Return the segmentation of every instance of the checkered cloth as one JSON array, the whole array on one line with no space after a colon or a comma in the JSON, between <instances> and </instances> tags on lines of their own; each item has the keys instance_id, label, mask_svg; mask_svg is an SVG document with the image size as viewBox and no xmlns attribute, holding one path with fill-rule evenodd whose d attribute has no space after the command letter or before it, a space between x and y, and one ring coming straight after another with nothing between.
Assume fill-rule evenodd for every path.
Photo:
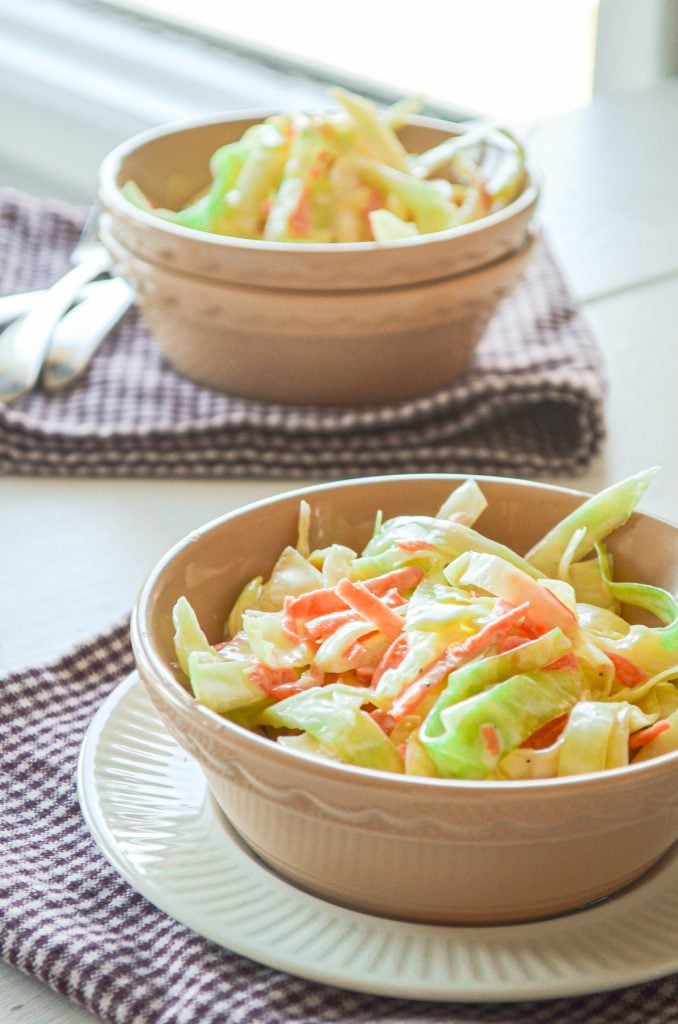
<instances>
[{"instance_id":1,"label":"checkered cloth","mask_svg":"<svg viewBox=\"0 0 678 1024\"><path fill-rule=\"evenodd\" d=\"M126 623L49 665L0 677L0 767L2 771L2 856L0 860L0 952L4 959L105 1020L117 1024L403 1024L677 1024L678 1018L678 975L620 991L577 998L514 1004L430 1003L357 994L311 983L256 964L208 942L156 909L119 877L90 838L79 809L76 790L76 761L86 727L105 697L132 668Z\"/></svg>"},{"instance_id":2,"label":"checkered cloth","mask_svg":"<svg viewBox=\"0 0 678 1024\"><path fill-rule=\"evenodd\" d=\"M542 243L519 289L501 303L467 371L452 384L426 396L385 406L345 409L273 405L222 395L179 377L165 361L136 310L130 313L102 347L83 383L63 395L34 392L8 407L0 405L0 473L34 475L325 478L397 472L461 472L512 475L574 474L584 469L599 448L603 436L602 381L597 350L546 246ZM13 191L0 191L0 293L9 294L50 284L68 268L68 257L77 240L85 214L60 202L35 200Z\"/></svg>"}]
</instances>

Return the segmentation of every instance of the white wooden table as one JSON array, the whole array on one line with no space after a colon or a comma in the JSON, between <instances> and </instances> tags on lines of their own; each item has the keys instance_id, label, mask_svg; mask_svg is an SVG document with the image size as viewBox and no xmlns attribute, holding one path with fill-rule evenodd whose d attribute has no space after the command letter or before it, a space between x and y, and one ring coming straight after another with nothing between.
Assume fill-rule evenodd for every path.
<instances>
[{"instance_id":1,"label":"white wooden table","mask_svg":"<svg viewBox=\"0 0 678 1024\"><path fill-rule=\"evenodd\" d=\"M678 519L678 205L674 197L678 171L678 82L671 81L649 92L599 100L590 108L541 122L532 129L529 147L544 169L546 182L543 218L549 237L603 351L609 382L607 409L608 437L603 454L584 476L549 480L593 491L652 464L664 467L641 506L667 518ZM129 610L143 578L163 552L192 527L241 504L298 485L299 481L251 482L131 480L7 479L0 481L0 535L2 574L0 589L0 669L12 669L59 655L65 648L110 625ZM13 1024L83 1024L93 1017L13 969L0 964L0 1020Z\"/></svg>"}]
</instances>

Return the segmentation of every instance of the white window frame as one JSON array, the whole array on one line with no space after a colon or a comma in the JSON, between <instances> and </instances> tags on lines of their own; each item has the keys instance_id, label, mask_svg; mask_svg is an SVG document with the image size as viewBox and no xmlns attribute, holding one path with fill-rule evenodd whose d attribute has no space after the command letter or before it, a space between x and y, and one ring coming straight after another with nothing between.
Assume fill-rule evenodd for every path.
<instances>
[{"instance_id":1,"label":"white window frame","mask_svg":"<svg viewBox=\"0 0 678 1024\"><path fill-rule=\"evenodd\" d=\"M0 107L3 130L0 134L0 185L14 185L37 194L47 194L84 204L94 199L97 169L103 156L122 139L156 124L213 111L326 102L326 83L308 70L262 54L259 60L244 50L161 25L154 19L113 10L110 4L75 0L0 0ZM595 87L598 93L651 84L660 75L660 37L667 11L675 13L675 0L601 0Z\"/></svg>"}]
</instances>

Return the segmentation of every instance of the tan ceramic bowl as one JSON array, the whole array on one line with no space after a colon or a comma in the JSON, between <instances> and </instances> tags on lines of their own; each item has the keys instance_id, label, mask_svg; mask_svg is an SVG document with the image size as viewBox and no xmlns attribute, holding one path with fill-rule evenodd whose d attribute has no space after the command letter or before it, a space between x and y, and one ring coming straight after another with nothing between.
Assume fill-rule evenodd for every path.
<instances>
[{"instance_id":1,"label":"tan ceramic bowl","mask_svg":"<svg viewBox=\"0 0 678 1024\"><path fill-rule=\"evenodd\" d=\"M335 540L360 549L370 536L376 509L385 515L434 512L460 477L424 475L364 479L308 488L238 509L190 534L165 556L143 587L133 616L132 639L138 670L169 731L200 764L216 799L245 842L284 877L331 901L382 915L433 922L507 922L553 915L608 895L641 875L665 853L678 836L678 753L606 773L528 782L471 782L398 776L317 760L282 748L235 725L194 701L176 664L172 640L171 610L179 595L187 595L212 641L217 642L228 610L245 582L270 570L284 544L295 543L300 496L312 504L312 544L322 546ZM584 498L580 493L516 480L479 478L490 505L478 526L484 533L523 552ZM615 536L612 546L620 578L652 582L670 590L678 587L678 526L638 513Z\"/></svg>"},{"instance_id":2,"label":"tan ceramic bowl","mask_svg":"<svg viewBox=\"0 0 678 1024\"><path fill-rule=\"evenodd\" d=\"M111 152L102 165L99 190L102 206L101 233L118 273L128 278L138 292L139 304L163 353L180 372L198 382L233 394L269 401L308 404L375 404L427 393L449 382L466 364L499 300L515 286L532 251L539 182L532 167L522 194L505 209L472 224L447 231L388 243L277 243L220 236L180 227L136 208L121 195L120 185L132 178L157 205L177 209L209 181L208 158L217 147L240 137L246 128L271 112L171 125L136 137ZM422 150L463 129L459 125L432 119L413 118L400 134L409 150Z\"/></svg>"}]
</instances>

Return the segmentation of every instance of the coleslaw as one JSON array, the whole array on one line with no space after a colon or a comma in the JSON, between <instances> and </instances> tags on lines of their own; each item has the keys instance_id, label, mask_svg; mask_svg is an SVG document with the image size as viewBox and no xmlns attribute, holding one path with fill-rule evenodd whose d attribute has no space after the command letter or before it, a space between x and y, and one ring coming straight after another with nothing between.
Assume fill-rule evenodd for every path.
<instances>
[{"instance_id":1,"label":"coleslaw","mask_svg":"<svg viewBox=\"0 0 678 1024\"><path fill-rule=\"evenodd\" d=\"M497 780L549 778L606 770L678 750L678 600L668 592L650 584L617 581L606 538L627 520L655 473L654 468L633 476L587 500L523 556L473 528L487 504L480 485L472 478L457 486L435 516L401 515L385 521L377 514L371 539L360 553L340 544L310 548L310 507L301 501L297 544L283 549L267 581L260 575L246 584L228 616L223 641L210 644L185 596L173 608L177 658L197 702L291 750L368 769L450 779ZM643 609L657 618L658 626L632 624L622 614L623 606Z\"/></svg>"},{"instance_id":2,"label":"coleslaw","mask_svg":"<svg viewBox=\"0 0 678 1024\"><path fill-rule=\"evenodd\" d=\"M340 109L325 114L285 113L274 115L247 129L239 140L220 147L210 160L211 185L178 212L157 207L133 180L123 184L122 193L135 205L184 227L230 236L280 242L384 242L435 232L471 222L508 205L522 192L526 181L525 154L522 144L506 129L484 124L446 140L422 154L407 153L396 132L418 103L405 100L380 113L370 100L338 87L331 92Z\"/></svg>"}]
</instances>

